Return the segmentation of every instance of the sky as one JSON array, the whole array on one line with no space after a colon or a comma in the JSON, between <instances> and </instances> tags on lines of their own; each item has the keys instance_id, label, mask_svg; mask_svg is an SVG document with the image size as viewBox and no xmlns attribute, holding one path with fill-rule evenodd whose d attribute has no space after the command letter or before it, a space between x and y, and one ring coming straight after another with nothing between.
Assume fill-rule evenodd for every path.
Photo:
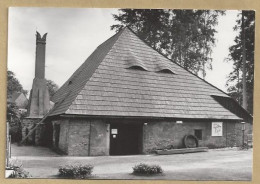
<instances>
[{"instance_id":1,"label":"sky","mask_svg":"<svg viewBox=\"0 0 260 184\"><path fill-rule=\"evenodd\" d=\"M36 40L35 34L37 30L42 35L47 32L46 49L46 61L45 78L54 81L60 87L99 45L110 37L115 34L115 30L110 30L110 26L116 23L113 19L112 14L118 13L117 9L79 8L31 8L9 7L8 38L8 69L14 72L17 78L26 90L32 89L32 82L34 77ZM222 90L226 92L226 83L228 74L232 71L232 63L228 63L224 61L228 56L229 52L228 48L234 44L234 39L237 34L233 29L238 11L232 10L228 10L225 16L219 17L219 23L216 29L219 32L215 35L217 41L212 53L213 63L212 61L213 70L208 70L205 80Z\"/></svg>"}]
</instances>

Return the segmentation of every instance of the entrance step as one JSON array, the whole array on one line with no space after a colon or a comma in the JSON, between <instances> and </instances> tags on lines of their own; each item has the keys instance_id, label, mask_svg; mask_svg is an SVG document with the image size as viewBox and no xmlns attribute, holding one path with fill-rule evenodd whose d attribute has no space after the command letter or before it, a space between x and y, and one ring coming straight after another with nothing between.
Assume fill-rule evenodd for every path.
<instances>
[{"instance_id":1,"label":"entrance step","mask_svg":"<svg viewBox=\"0 0 260 184\"><path fill-rule=\"evenodd\" d=\"M156 153L159 155L163 155L178 154L190 153L199 152L206 152L208 151L208 147L198 147L194 148L190 148L176 149L160 150L156 150Z\"/></svg>"}]
</instances>

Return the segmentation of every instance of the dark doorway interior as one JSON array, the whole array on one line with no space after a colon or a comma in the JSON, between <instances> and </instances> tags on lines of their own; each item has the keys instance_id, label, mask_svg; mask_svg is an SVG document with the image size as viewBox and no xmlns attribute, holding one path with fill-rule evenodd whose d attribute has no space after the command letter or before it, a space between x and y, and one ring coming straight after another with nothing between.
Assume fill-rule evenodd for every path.
<instances>
[{"instance_id":1,"label":"dark doorway interior","mask_svg":"<svg viewBox=\"0 0 260 184\"><path fill-rule=\"evenodd\" d=\"M55 143L54 143L56 148L60 147L59 146L59 142L60 130L60 125L59 124L55 124L54 126L55 130Z\"/></svg>"},{"instance_id":2,"label":"dark doorway interior","mask_svg":"<svg viewBox=\"0 0 260 184\"><path fill-rule=\"evenodd\" d=\"M142 153L142 124L124 123L118 123L116 124L111 124L110 129L110 155L129 155L138 154Z\"/></svg>"},{"instance_id":3,"label":"dark doorway interior","mask_svg":"<svg viewBox=\"0 0 260 184\"><path fill-rule=\"evenodd\" d=\"M41 141L43 146L53 147L51 146L55 145L53 143L53 126L51 122L46 122L44 132L43 137Z\"/></svg>"}]
</instances>

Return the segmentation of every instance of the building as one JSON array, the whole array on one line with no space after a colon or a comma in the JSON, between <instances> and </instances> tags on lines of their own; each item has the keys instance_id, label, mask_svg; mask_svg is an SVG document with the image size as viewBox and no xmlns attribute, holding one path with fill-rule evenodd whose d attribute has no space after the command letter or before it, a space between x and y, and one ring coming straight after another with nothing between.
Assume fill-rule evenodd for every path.
<instances>
[{"instance_id":1,"label":"building","mask_svg":"<svg viewBox=\"0 0 260 184\"><path fill-rule=\"evenodd\" d=\"M225 93L157 52L140 39L130 28L126 27L99 46L54 95L51 100L55 105L48 113L44 119L45 136L42 140L45 144L53 146L69 155L85 156L108 155L144 154L150 153L157 149L161 149L170 145L175 148L182 148L184 135L195 135L199 140L199 146L207 146L211 148L231 146L237 146L242 144L242 122L246 122L246 133L252 132L252 116Z\"/></svg>"},{"instance_id":2,"label":"building","mask_svg":"<svg viewBox=\"0 0 260 184\"><path fill-rule=\"evenodd\" d=\"M10 102L16 104L16 105L19 109L19 111L24 112L26 112L27 107L28 103L28 100L25 95L21 92L15 92L11 94L13 95L7 100Z\"/></svg>"}]
</instances>

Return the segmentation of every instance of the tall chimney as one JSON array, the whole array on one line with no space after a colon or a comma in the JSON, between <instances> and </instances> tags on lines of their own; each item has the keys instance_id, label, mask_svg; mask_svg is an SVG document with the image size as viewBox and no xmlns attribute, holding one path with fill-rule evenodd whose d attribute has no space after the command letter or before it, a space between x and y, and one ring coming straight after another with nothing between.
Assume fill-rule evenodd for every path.
<instances>
[{"instance_id":1,"label":"tall chimney","mask_svg":"<svg viewBox=\"0 0 260 184\"><path fill-rule=\"evenodd\" d=\"M45 33L41 38L41 36L37 31L36 33L36 46L35 73L35 77L33 81L33 85L31 90L30 92L30 96L28 108L28 117L31 118L41 118L48 112L50 108L49 93L47 85L47 82L45 78L45 53L46 41L47 33Z\"/></svg>"},{"instance_id":2,"label":"tall chimney","mask_svg":"<svg viewBox=\"0 0 260 184\"><path fill-rule=\"evenodd\" d=\"M45 51L46 39L47 33L44 34L42 38L38 32L36 32L36 55L35 72L35 78L45 79Z\"/></svg>"}]
</instances>

